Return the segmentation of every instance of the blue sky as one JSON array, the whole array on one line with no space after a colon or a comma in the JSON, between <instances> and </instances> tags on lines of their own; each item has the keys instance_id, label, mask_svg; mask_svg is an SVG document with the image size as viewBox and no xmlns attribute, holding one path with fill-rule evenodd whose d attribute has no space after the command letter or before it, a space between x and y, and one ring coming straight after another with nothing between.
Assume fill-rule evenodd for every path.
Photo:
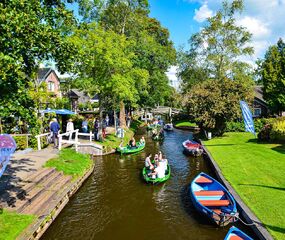
<instances>
[{"instance_id":1,"label":"blue sky","mask_svg":"<svg viewBox=\"0 0 285 240\"><path fill-rule=\"evenodd\" d=\"M151 8L150 16L156 18L161 22L163 26L169 29L171 39L174 43L176 47L184 45L185 47L189 39L192 34L198 31L200 27L194 19L195 10L201 6L198 2L194 2L190 3L186 1L180 0L149 0Z\"/></svg>"}]
</instances>

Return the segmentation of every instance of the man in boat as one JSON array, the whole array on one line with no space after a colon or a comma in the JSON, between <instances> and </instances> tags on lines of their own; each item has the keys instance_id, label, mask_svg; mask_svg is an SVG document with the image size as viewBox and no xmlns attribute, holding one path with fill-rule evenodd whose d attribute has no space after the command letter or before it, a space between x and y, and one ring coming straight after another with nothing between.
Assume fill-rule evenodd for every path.
<instances>
[{"instance_id":1,"label":"man in boat","mask_svg":"<svg viewBox=\"0 0 285 240\"><path fill-rule=\"evenodd\" d=\"M129 142L129 143L130 148L134 149L132 148L137 148L135 138L134 140L134 136Z\"/></svg>"},{"instance_id":2,"label":"man in boat","mask_svg":"<svg viewBox=\"0 0 285 240\"><path fill-rule=\"evenodd\" d=\"M140 140L140 145L145 145L145 139L143 135Z\"/></svg>"},{"instance_id":3,"label":"man in boat","mask_svg":"<svg viewBox=\"0 0 285 240\"><path fill-rule=\"evenodd\" d=\"M158 162L157 161L157 166L154 168L152 173L149 173L149 176L152 176L153 179L158 178L164 178L165 176L165 170L163 165Z\"/></svg>"}]
</instances>

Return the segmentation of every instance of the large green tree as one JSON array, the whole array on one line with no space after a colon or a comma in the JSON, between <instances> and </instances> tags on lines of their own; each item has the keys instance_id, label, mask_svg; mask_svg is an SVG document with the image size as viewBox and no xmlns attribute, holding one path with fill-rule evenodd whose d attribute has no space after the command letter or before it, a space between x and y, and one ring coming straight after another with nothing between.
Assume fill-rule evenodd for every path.
<instances>
[{"instance_id":1,"label":"large green tree","mask_svg":"<svg viewBox=\"0 0 285 240\"><path fill-rule=\"evenodd\" d=\"M221 9L212 17L208 18L208 22L202 30L191 37L190 42L190 50L185 53L180 62L181 70L180 75L183 80L186 94L184 101L189 108L191 114L199 121L209 128L214 128L218 134L222 133L225 126L225 122L231 120L239 114L239 100L246 100L250 101L253 93L253 81L250 66L246 63L241 61L241 57L249 55L253 53L253 48L249 46L251 35L246 29L236 24L235 19L236 13L242 11L243 7L243 0L235 0L231 3L224 1ZM203 91L207 94L203 97Z\"/></svg>"},{"instance_id":2,"label":"large green tree","mask_svg":"<svg viewBox=\"0 0 285 240\"><path fill-rule=\"evenodd\" d=\"M263 86L264 98L267 102L272 112L279 114L283 111L285 111L285 44L281 38L277 43L277 44L270 47L269 48L266 53L265 58L262 62L260 66L261 82L262 80Z\"/></svg>"},{"instance_id":3,"label":"large green tree","mask_svg":"<svg viewBox=\"0 0 285 240\"><path fill-rule=\"evenodd\" d=\"M41 61L48 59L52 59L59 64L61 70L66 70L69 57L73 48L66 42L64 37L68 32L69 28L74 22L72 13L65 8L64 1L42 0L5 0L0 2L0 63L1 67L0 72L0 115L3 117L16 116L24 118L32 127L36 120L35 116L36 102L34 98L27 89L32 87L37 90L35 79L37 70Z\"/></svg>"}]
</instances>

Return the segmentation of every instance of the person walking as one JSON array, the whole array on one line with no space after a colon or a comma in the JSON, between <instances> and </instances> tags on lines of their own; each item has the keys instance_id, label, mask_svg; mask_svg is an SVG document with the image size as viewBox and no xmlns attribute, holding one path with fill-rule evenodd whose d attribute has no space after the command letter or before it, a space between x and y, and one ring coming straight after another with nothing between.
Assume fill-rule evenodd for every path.
<instances>
[{"instance_id":1,"label":"person walking","mask_svg":"<svg viewBox=\"0 0 285 240\"><path fill-rule=\"evenodd\" d=\"M87 133L88 131L88 121L86 117L82 123L82 131L83 133Z\"/></svg>"},{"instance_id":2,"label":"person walking","mask_svg":"<svg viewBox=\"0 0 285 240\"><path fill-rule=\"evenodd\" d=\"M98 141L99 126L99 122L97 118L96 117L94 124L94 140L97 141Z\"/></svg>"},{"instance_id":3,"label":"person walking","mask_svg":"<svg viewBox=\"0 0 285 240\"><path fill-rule=\"evenodd\" d=\"M103 119L102 124L102 135L103 139L106 138L106 128L107 126L106 119Z\"/></svg>"},{"instance_id":4,"label":"person walking","mask_svg":"<svg viewBox=\"0 0 285 240\"><path fill-rule=\"evenodd\" d=\"M70 131L74 131L74 125L72 119L69 119L69 120L66 127L66 132L71 132L69 135L69 140L73 139L72 138L73 133Z\"/></svg>"},{"instance_id":5,"label":"person walking","mask_svg":"<svg viewBox=\"0 0 285 240\"><path fill-rule=\"evenodd\" d=\"M105 119L106 121L107 128L109 125L109 119L110 121L108 114L107 114Z\"/></svg>"},{"instance_id":6,"label":"person walking","mask_svg":"<svg viewBox=\"0 0 285 240\"><path fill-rule=\"evenodd\" d=\"M60 128L60 127L56 118L55 117L50 125L50 129L53 135L52 137L54 145L54 148L58 147L58 136Z\"/></svg>"}]
</instances>

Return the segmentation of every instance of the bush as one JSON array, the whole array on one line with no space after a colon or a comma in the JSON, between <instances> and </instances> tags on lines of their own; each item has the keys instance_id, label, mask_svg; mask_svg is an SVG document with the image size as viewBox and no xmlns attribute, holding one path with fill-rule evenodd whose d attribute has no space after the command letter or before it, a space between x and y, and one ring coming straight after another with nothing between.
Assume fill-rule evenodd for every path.
<instances>
[{"instance_id":1,"label":"bush","mask_svg":"<svg viewBox=\"0 0 285 240\"><path fill-rule=\"evenodd\" d=\"M270 134L270 139L276 141L285 141L285 118L278 118L273 122Z\"/></svg>"},{"instance_id":2,"label":"bush","mask_svg":"<svg viewBox=\"0 0 285 240\"><path fill-rule=\"evenodd\" d=\"M243 132L245 131L245 127L244 122L238 122L230 121L232 122L227 122L226 125L226 130L224 131L229 132Z\"/></svg>"},{"instance_id":3,"label":"bush","mask_svg":"<svg viewBox=\"0 0 285 240\"><path fill-rule=\"evenodd\" d=\"M17 150L23 150L27 148L27 145L26 136L15 136L13 137L16 142L17 146Z\"/></svg>"},{"instance_id":4,"label":"bush","mask_svg":"<svg viewBox=\"0 0 285 240\"><path fill-rule=\"evenodd\" d=\"M270 124L266 124L260 131L258 134L258 139L262 141L268 141L270 140L270 136L271 128L272 128Z\"/></svg>"}]
</instances>

